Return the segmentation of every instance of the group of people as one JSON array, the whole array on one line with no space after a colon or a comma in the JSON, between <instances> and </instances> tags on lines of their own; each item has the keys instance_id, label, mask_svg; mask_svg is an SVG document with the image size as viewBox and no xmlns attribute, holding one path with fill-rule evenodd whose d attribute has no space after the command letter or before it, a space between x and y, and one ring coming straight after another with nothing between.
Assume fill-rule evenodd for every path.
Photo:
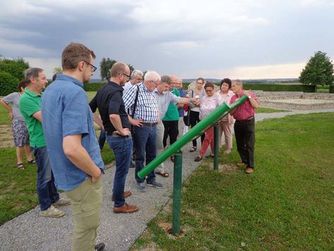
<instances>
[{"instance_id":1,"label":"group of people","mask_svg":"<svg viewBox=\"0 0 334 251\"><path fill-rule=\"evenodd\" d=\"M71 204L74 224L72 250L104 250L104 243L95 244L102 200L102 176L104 172L104 165L94 127L94 121L102 127L103 136L115 154L116 166L112 191L113 213L133 213L139 210L138 206L126 203L125 199L131 195L132 191L125 191L125 184L132 158L135 163L135 178L138 190L144 193L148 187L163 188L162 184L157 181L156 174L165 177L169 176L163 164L144 178L137 176L140 170L157 156L157 152L167 147L176 141L180 130L180 125L193 127L223 102L232 103L242 96L247 95L247 101L221 120L219 123L224 134L227 154L231 152L233 124L236 137L238 151L248 174L254 171L254 111L258 104L256 96L251 92L244 91L240 81L222 80L218 92L215 92L215 85L200 78L190 85L187 92L182 89L182 80L174 76L160 75L154 71L148 71L144 74L138 70L131 72L127 64L120 62L115 63L110 70L110 79L96 94L89 104L82 83L89 81L97 67L94 66L95 53L81 43L69 43L62 52L62 73L57 75L52 83L46 89L47 79L42 68L31 68L27 70L24 84L19 86L20 94L3 98L1 102L6 106L15 99L20 112L14 111L22 116L13 125L13 131L18 131L18 124L24 120L29 135L30 145L34 154L37 166L37 189L42 217L61 217L65 214L57 207ZM209 145L213 145L213 131L211 127L203 133L201 148L195 161L200 161L204 156ZM20 153L28 143L27 139L15 140ZM68 199L60 198L57 189L64 190ZM197 142L194 138L190 151L197 151ZM28 161L34 161L27 150ZM18 164L23 161L18 156Z\"/></svg>"}]
</instances>

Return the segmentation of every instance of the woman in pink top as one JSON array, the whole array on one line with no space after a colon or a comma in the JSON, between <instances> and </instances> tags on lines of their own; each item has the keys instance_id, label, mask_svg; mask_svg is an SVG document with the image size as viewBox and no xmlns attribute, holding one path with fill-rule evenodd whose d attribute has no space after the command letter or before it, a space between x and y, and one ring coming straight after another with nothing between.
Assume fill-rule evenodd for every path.
<instances>
[{"instance_id":1,"label":"woman in pink top","mask_svg":"<svg viewBox=\"0 0 334 251\"><path fill-rule=\"evenodd\" d=\"M224 136L226 149L223 153L228 154L231 152L232 146L232 131L235 119L234 121L233 117L229 114L222 118L219 123L220 127L220 138L222 137L222 133L224 133ZM230 90L232 81L228 78L224 78L221 82L220 87L220 91L218 91L219 105L223 103L230 104L230 101L234 93Z\"/></svg>"},{"instance_id":2,"label":"woman in pink top","mask_svg":"<svg viewBox=\"0 0 334 251\"><path fill-rule=\"evenodd\" d=\"M200 104L200 108L199 115L200 119L201 119L209 115L219 104L218 98L217 94L214 93L214 84L207 82L204 87L205 93L206 94L201 99ZM213 127L211 127L205 131L205 137L200 150L199 154L195 159L196 162L201 161L206 152L209 145L211 146L211 156L213 156L212 151L213 153L214 145L214 132Z\"/></svg>"}]
</instances>

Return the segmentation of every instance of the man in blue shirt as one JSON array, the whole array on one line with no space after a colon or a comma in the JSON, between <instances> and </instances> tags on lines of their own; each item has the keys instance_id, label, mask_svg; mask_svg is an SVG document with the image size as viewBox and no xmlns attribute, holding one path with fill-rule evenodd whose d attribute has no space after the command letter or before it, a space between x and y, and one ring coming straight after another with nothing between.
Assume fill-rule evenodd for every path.
<instances>
[{"instance_id":1,"label":"man in blue shirt","mask_svg":"<svg viewBox=\"0 0 334 251\"><path fill-rule=\"evenodd\" d=\"M97 68L92 64L95 57L95 53L82 44L76 43L71 43L64 50L62 54L62 62L63 74L58 74L55 81L47 88L43 96L42 101L43 128L52 167L57 187L65 191L67 196L71 201L74 225L72 250L94 250L94 245L97 250L104 250L104 244L97 248L95 244L100 218L100 209L102 201L102 181L101 177L104 167L94 129L93 116L87 101L86 93L83 88L83 82L88 81Z\"/></svg>"}]
</instances>

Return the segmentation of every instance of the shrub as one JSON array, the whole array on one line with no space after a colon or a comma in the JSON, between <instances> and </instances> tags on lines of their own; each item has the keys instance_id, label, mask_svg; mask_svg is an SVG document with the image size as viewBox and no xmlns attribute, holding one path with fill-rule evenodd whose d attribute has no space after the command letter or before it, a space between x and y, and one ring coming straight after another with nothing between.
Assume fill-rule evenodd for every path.
<instances>
[{"instance_id":1,"label":"shrub","mask_svg":"<svg viewBox=\"0 0 334 251\"><path fill-rule=\"evenodd\" d=\"M85 91L96 91L100 89L105 83L106 82L97 82L93 83L85 83L84 86Z\"/></svg>"},{"instance_id":2,"label":"shrub","mask_svg":"<svg viewBox=\"0 0 334 251\"><path fill-rule=\"evenodd\" d=\"M10 73L4 71L0 71L0 96L5 96L13 92L17 91L17 86L19 82L19 80L11 75Z\"/></svg>"},{"instance_id":3,"label":"shrub","mask_svg":"<svg viewBox=\"0 0 334 251\"><path fill-rule=\"evenodd\" d=\"M24 70L28 69L29 68L29 64L22 59L13 59L15 60L7 59L0 59L0 71L7 72L17 79L20 80L24 78Z\"/></svg>"},{"instance_id":4,"label":"shrub","mask_svg":"<svg viewBox=\"0 0 334 251\"><path fill-rule=\"evenodd\" d=\"M291 91L310 92L315 92L316 90L316 86L312 85L290 85L270 84L258 84L246 83L242 86L244 86L244 89L258 90L267 91Z\"/></svg>"}]
</instances>

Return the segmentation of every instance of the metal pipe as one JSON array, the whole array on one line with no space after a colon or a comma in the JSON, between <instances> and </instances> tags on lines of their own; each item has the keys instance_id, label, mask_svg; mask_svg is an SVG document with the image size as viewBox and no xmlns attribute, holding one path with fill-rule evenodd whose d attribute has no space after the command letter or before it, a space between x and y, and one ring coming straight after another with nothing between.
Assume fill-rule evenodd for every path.
<instances>
[{"instance_id":1,"label":"metal pipe","mask_svg":"<svg viewBox=\"0 0 334 251\"><path fill-rule=\"evenodd\" d=\"M142 170L138 172L138 177L143 178L151 172L158 166L168 158L178 151L186 144L196 137L202 134L205 130L211 126L223 117L227 115L231 110L237 107L247 100L247 96L243 96L237 100L237 101L230 105L224 103L218 107L205 118L203 119L184 135L160 154L146 166Z\"/></svg>"},{"instance_id":2,"label":"metal pipe","mask_svg":"<svg viewBox=\"0 0 334 251\"><path fill-rule=\"evenodd\" d=\"M220 136L219 138L219 125L216 123L214 126L214 160L213 164L214 170L218 170L219 158L219 142L220 144L219 140Z\"/></svg>"},{"instance_id":3,"label":"metal pipe","mask_svg":"<svg viewBox=\"0 0 334 251\"><path fill-rule=\"evenodd\" d=\"M175 154L174 170L173 181L173 207L172 214L173 216L172 221L172 234L178 236L180 233L180 222L181 202L181 198L182 178L182 154L183 153L179 152Z\"/></svg>"}]
</instances>

